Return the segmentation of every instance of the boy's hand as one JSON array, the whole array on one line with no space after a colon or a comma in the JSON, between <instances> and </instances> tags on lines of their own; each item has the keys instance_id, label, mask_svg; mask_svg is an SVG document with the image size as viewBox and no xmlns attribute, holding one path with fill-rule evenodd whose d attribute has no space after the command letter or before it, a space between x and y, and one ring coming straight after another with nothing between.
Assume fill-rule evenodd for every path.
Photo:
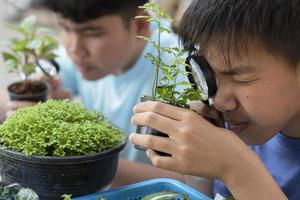
<instances>
[{"instance_id":1,"label":"boy's hand","mask_svg":"<svg viewBox=\"0 0 300 200\"><path fill-rule=\"evenodd\" d=\"M130 141L135 144L147 148L146 153L154 165L160 168L178 172L185 175L192 175L214 179L222 180L229 189L236 199L287 199L263 164L251 149L239 138L234 133L229 130L217 127L193 111L157 102L145 102L137 105L134 109L136 113L132 119L132 123L144 126L148 126L167 134L169 138L150 135L134 134L130 135ZM154 150L164 152L173 156L159 156Z\"/></svg>"},{"instance_id":2,"label":"boy's hand","mask_svg":"<svg viewBox=\"0 0 300 200\"><path fill-rule=\"evenodd\" d=\"M45 77L35 77L35 80L43 80L48 82L50 86L51 87L48 95L48 99L71 99L72 97L72 92L63 88L62 87L62 80L60 77L56 76L51 79L45 79ZM11 101L11 100L6 103L6 117L8 117L15 111L20 108L26 107L28 106L32 106L36 104L36 102L26 101Z\"/></svg>"},{"instance_id":3,"label":"boy's hand","mask_svg":"<svg viewBox=\"0 0 300 200\"><path fill-rule=\"evenodd\" d=\"M51 89L48 95L48 99L72 99L72 95L71 91L62 87L63 83L63 81L60 77L56 76L49 80L48 81L51 86Z\"/></svg>"},{"instance_id":4,"label":"boy's hand","mask_svg":"<svg viewBox=\"0 0 300 200\"><path fill-rule=\"evenodd\" d=\"M131 135L131 142L137 145L147 148L147 154L155 166L185 174L207 177L208 178L217 178L222 180L231 170L232 166L239 166L238 162L250 151L247 146L235 135L231 131L217 127L209 122L203 117L193 111L157 102L146 102L137 105L134 109L136 113L132 119L132 123L151 127L169 135L169 138L138 134ZM172 155L171 157L167 156L159 156L154 150L165 152Z\"/></svg>"},{"instance_id":5,"label":"boy's hand","mask_svg":"<svg viewBox=\"0 0 300 200\"><path fill-rule=\"evenodd\" d=\"M208 105L201 101L190 101L189 104L189 108L194 111L201 115L207 119L215 125L219 127L224 127L224 123L225 123L221 113L214 108L214 107Z\"/></svg>"}]
</instances>

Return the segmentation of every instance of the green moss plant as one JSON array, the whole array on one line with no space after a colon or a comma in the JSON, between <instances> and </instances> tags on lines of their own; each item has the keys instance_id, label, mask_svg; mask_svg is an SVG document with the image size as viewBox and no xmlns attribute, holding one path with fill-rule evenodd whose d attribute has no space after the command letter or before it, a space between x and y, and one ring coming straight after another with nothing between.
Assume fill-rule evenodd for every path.
<instances>
[{"instance_id":1,"label":"green moss plant","mask_svg":"<svg viewBox=\"0 0 300 200\"><path fill-rule=\"evenodd\" d=\"M86 110L80 103L72 103L66 100L50 100L45 103L40 103L34 106L23 108L18 110L2 124L0 126L0 145L10 150L21 152L27 155L50 156L71 156L82 155L99 152L115 148L117 146L126 138L124 133L109 123L105 117L99 113Z\"/></svg>"}]
</instances>

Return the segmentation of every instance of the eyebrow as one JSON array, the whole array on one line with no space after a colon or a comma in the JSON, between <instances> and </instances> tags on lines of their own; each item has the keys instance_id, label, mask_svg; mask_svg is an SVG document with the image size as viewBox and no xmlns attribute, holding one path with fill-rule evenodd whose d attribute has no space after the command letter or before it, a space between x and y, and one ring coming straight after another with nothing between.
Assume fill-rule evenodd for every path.
<instances>
[{"instance_id":1,"label":"eyebrow","mask_svg":"<svg viewBox=\"0 0 300 200\"><path fill-rule=\"evenodd\" d=\"M104 29L103 27L98 25L99 26L93 25L86 25L88 26L78 27L74 28L73 30L76 32L93 31L100 31ZM67 27L68 29L68 25L65 24L61 22L59 22L59 26L63 27Z\"/></svg>"},{"instance_id":2,"label":"eyebrow","mask_svg":"<svg viewBox=\"0 0 300 200\"><path fill-rule=\"evenodd\" d=\"M236 67L231 67L227 70L226 71L222 71L219 73L226 75L233 75L242 74L251 73L255 71L255 68L248 66L234 66Z\"/></svg>"}]
</instances>

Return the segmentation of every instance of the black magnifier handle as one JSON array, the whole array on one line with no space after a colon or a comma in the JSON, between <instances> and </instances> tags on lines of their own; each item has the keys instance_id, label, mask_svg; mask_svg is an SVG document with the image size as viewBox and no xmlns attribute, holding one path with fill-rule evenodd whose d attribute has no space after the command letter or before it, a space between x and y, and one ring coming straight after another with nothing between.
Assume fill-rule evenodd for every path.
<instances>
[{"instance_id":1,"label":"black magnifier handle","mask_svg":"<svg viewBox=\"0 0 300 200\"><path fill-rule=\"evenodd\" d=\"M60 67L58 63L53 59L51 59L50 62L54 67L56 69L57 75L60 71Z\"/></svg>"}]
</instances>

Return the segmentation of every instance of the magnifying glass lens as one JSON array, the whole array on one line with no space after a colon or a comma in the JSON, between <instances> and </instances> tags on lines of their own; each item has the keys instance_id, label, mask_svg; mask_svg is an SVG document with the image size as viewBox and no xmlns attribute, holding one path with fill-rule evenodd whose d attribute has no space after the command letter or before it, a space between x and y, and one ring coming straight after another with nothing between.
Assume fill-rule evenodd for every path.
<instances>
[{"instance_id":1,"label":"magnifying glass lens","mask_svg":"<svg viewBox=\"0 0 300 200\"><path fill-rule=\"evenodd\" d=\"M205 76L203 72L197 62L193 59L191 59L190 62L190 66L192 75L195 82L201 91L201 93L202 93L208 97L208 85L206 81Z\"/></svg>"},{"instance_id":2,"label":"magnifying glass lens","mask_svg":"<svg viewBox=\"0 0 300 200\"><path fill-rule=\"evenodd\" d=\"M44 70L51 76L53 76L57 75L58 72L56 68L51 61L47 60L39 60L38 62L43 69Z\"/></svg>"}]
</instances>

